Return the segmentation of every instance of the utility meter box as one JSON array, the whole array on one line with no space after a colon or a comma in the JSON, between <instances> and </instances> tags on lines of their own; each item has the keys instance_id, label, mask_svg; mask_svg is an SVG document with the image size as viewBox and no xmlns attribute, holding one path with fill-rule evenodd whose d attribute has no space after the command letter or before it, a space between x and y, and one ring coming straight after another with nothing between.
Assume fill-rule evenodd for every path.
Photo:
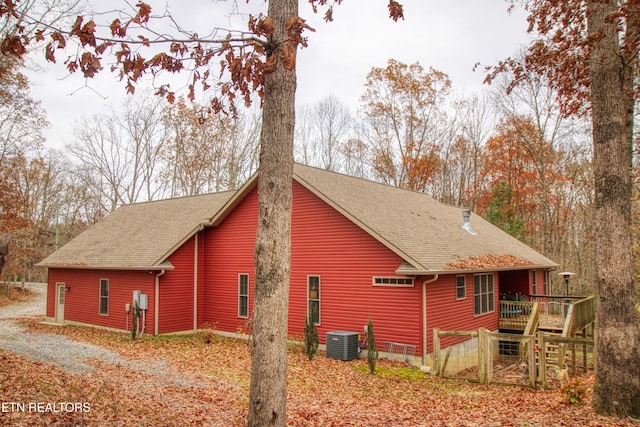
<instances>
[{"instance_id":1,"label":"utility meter box","mask_svg":"<svg viewBox=\"0 0 640 427\"><path fill-rule=\"evenodd\" d=\"M148 308L148 294L143 294L140 290L136 290L134 291L133 292L133 301L134 307L137 302L137 304L139 309L142 310L147 310Z\"/></svg>"},{"instance_id":2,"label":"utility meter box","mask_svg":"<svg viewBox=\"0 0 640 427\"><path fill-rule=\"evenodd\" d=\"M140 294L139 303L139 308L142 310L147 310L148 308L148 294Z\"/></svg>"},{"instance_id":3,"label":"utility meter box","mask_svg":"<svg viewBox=\"0 0 640 427\"><path fill-rule=\"evenodd\" d=\"M135 308L136 304L138 305L138 309L140 305L140 299L141 291L137 290L134 290L133 293L132 308Z\"/></svg>"}]
</instances>

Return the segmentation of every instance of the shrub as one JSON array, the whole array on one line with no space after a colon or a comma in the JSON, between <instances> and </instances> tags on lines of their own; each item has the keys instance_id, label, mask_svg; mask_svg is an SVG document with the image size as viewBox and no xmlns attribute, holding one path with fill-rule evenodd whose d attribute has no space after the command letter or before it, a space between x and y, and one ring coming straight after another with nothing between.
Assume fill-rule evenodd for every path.
<instances>
[{"instance_id":1,"label":"shrub","mask_svg":"<svg viewBox=\"0 0 640 427\"><path fill-rule=\"evenodd\" d=\"M312 315L310 314L306 317L304 333L305 352L310 360L312 360L318 350L319 343L319 339L316 326L312 319Z\"/></svg>"},{"instance_id":2,"label":"shrub","mask_svg":"<svg viewBox=\"0 0 640 427\"><path fill-rule=\"evenodd\" d=\"M371 317L368 322L367 329L367 349L368 347L367 356L367 360L370 372L373 374L375 373L376 364L378 357L378 351L376 346L375 339L373 323Z\"/></svg>"},{"instance_id":3,"label":"shrub","mask_svg":"<svg viewBox=\"0 0 640 427\"><path fill-rule=\"evenodd\" d=\"M563 400L562 398L563 403L571 404L575 404L579 405L584 403L584 399L587 392L587 387L580 379L576 377L571 379L564 384L561 389Z\"/></svg>"},{"instance_id":4,"label":"shrub","mask_svg":"<svg viewBox=\"0 0 640 427\"><path fill-rule=\"evenodd\" d=\"M134 306L132 312L132 320L131 339L134 340L136 339L136 335L138 331L138 329L140 318L140 309L137 301L134 301Z\"/></svg>"}]
</instances>

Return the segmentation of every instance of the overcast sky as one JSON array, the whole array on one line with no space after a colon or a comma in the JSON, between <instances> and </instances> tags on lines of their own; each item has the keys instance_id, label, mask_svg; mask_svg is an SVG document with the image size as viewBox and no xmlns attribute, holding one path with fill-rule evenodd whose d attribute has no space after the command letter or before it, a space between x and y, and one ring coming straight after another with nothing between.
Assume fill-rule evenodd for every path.
<instances>
[{"instance_id":1,"label":"overcast sky","mask_svg":"<svg viewBox=\"0 0 640 427\"><path fill-rule=\"evenodd\" d=\"M300 14L317 32L308 34L309 47L298 52L298 79L297 104L316 103L333 93L355 113L364 89L365 77L372 67L385 67L390 57L407 64L418 62L426 69L432 67L449 75L455 92L468 94L480 91L484 77L483 69L473 72L474 63L490 65L515 53L519 47L528 44L529 38L526 32L526 15L520 10L507 14L507 0L403 0L406 20L395 23L388 18L387 0L346 0L334 10L334 22L325 23L321 15L313 15L305 0L300 0ZM126 96L124 86L115 75L104 71L96 78L86 83L79 73L67 77L61 56L57 65L46 65L45 71L29 74L33 82L33 97L42 101L52 127L46 131L49 146L62 147L64 143L71 142L74 121L107 111L109 104L116 104ZM195 29L201 34L206 34L213 25L246 29L246 18L233 18L228 15L232 1L208 0L146 0L158 12L167 4L174 18L186 28ZM261 1L254 0L252 6L266 8ZM239 7L247 7L244 0L238 0Z\"/></svg>"}]
</instances>

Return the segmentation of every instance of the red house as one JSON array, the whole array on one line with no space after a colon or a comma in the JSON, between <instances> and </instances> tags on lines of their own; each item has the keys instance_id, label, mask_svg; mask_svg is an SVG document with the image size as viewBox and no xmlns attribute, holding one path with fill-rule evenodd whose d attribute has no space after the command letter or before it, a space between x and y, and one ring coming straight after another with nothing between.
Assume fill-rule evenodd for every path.
<instances>
[{"instance_id":1,"label":"red house","mask_svg":"<svg viewBox=\"0 0 640 427\"><path fill-rule=\"evenodd\" d=\"M415 351L414 363L423 364L430 349L433 327L452 330L485 328L497 331L499 323L498 299L501 292L534 293L533 285L542 287L555 263L471 212L439 203L427 195L296 164L293 183L292 246L289 334L293 338L302 337L306 313L313 313L321 340L331 331L361 331L370 317L375 323L377 342L399 343ZM238 191L122 206L40 263L48 269L47 320L63 324L81 324L120 330L129 329L134 295L143 310L142 332L157 334L190 331L209 326L229 335L248 330L253 301L254 271L253 253L258 213L257 174Z\"/></svg>"}]
</instances>

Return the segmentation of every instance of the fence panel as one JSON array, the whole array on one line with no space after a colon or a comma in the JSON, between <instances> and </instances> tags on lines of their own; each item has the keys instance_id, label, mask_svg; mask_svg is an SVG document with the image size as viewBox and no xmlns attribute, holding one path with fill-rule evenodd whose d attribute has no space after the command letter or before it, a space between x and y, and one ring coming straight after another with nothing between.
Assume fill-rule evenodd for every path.
<instances>
[{"instance_id":1,"label":"fence panel","mask_svg":"<svg viewBox=\"0 0 640 427\"><path fill-rule=\"evenodd\" d=\"M486 334L487 340L487 383L497 383L535 386L536 379L535 352L535 335L525 335L501 333L493 333L489 332Z\"/></svg>"},{"instance_id":2,"label":"fence panel","mask_svg":"<svg viewBox=\"0 0 640 427\"><path fill-rule=\"evenodd\" d=\"M474 381L479 381L479 374L485 375L481 369L479 370L480 348L479 344L482 340L478 339L479 331L444 331L434 328L433 333L434 351L433 355L434 359L434 368L437 375L449 378L456 378ZM452 345L447 344L447 338L451 341L451 337L455 338L458 344ZM441 349L443 340L446 348Z\"/></svg>"}]
</instances>

